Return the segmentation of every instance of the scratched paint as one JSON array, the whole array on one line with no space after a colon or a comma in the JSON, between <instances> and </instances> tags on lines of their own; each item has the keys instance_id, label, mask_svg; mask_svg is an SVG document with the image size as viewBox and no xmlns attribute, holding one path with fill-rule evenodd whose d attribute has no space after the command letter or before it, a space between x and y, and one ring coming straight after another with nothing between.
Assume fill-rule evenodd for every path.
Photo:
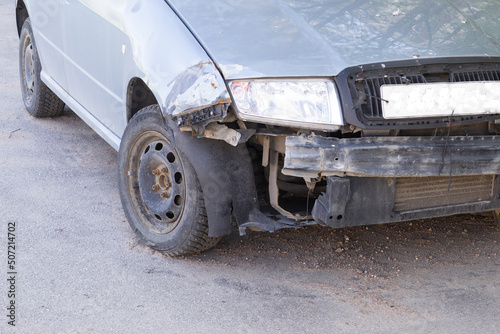
<instances>
[{"instance_id":1,"label":"scratched paint","mask_svg":"<svg viewBox=\"0 0 500 334\"><path fill-rule=\"evenodd\" d=\"M225 86L225 84L212 62L203 62L189 68L176 77L169 85L170 92L166 99L168 105L167 112L173 115L177 115L191 111L196 110L223 103L230 103L230 98Z\"/></svg>"}]
</instances>

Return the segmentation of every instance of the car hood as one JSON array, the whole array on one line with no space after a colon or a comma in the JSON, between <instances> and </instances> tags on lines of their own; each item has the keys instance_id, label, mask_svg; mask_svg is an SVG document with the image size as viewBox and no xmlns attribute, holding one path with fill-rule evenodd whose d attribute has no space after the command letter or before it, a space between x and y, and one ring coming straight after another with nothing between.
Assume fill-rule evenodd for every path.
<instances>
[{"instance_id":1,"label":"car hood","mask_svg":"<svg viewBox=\"0 0 500 334\"><path fill-rule=\"evenodd\" d=\"M416 58L428 58L473 56L500 57L500 5L498 1L460 0L316 0L170 0L171 5L185 21L222 70L224 76L229 79L264 77L331 76L350 66Z\"/></svg>"}]
</instances>

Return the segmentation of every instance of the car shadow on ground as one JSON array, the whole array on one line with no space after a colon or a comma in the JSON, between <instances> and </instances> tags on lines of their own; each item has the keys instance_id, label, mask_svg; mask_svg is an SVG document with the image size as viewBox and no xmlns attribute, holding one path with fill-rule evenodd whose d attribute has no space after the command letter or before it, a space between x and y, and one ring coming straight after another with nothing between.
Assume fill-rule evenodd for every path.
<instances>
[{"instance_id":1,"label":"car shadow on ground","mask_svg":"<svg viewBox=\"0 0 500 334\"><path fill-rule=\"evenodd\" d=\"M500 259L499 245L500 241L500 229L495 226L492 217L480 215L457 215L447 217L398 223L333 229L319 226L311 226L300 229L286 229L272 233L247 231L247 235L239 236L236 229L213 249L197 255L182 257L181 260L207 264L244 267L271 267L286 270L297 270L342 271L353 278L371 277L394 278L408 270L432 268L436 266L468 265L480 259ZM133 248L147 248L136 239L132 244Z\"/></svg>"}]
</instances>

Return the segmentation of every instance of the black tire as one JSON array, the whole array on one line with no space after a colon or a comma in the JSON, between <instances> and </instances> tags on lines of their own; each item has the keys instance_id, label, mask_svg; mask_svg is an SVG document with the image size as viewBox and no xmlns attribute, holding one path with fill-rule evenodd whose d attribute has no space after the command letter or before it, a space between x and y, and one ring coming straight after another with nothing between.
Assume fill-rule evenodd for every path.
<instances>
[{"instance_id":1,"label":"black tire","mask_svg":"<svg viewBox=\"0 0 500 334\"><path fill-rule=\"evenodd\" d=\"M29 17L24 23L20 33L19 56L19 66L22 96L24 104L29 114L35 117L51 117L58 116L63 112L65 104L40 80L41 66L31 26Z\"/></svg>"},{"instance_id":2,"label":"black tire","mask_svg":"<svg viewBox=\"0 0 500 334\"><path fill-rule=\"evenodd\" d=\"M138 112L130 121L122 138L118 158L118 172L119 188L122 204L127 218L132 228L139 238L148 246L171 256L185 255L201 252L215 246L222 237L208 237L208 224L202 191L195 170L185 156L173 146L169 136L169 132L165 125L158 105L153 105L145 108Z\"/></svg>"}]
</instances>

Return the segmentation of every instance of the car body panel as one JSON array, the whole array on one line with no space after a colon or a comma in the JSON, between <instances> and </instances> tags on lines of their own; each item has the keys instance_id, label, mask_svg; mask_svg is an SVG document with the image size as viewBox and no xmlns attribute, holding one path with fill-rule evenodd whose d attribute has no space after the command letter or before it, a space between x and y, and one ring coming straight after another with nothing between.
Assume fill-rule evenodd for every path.
<instances>
[{"instance_id":1,"label":"car body panel","mask_svg":"<svg viewBox=\"0 0 500 334\"><path fill-rule=\"evenodd\" d=\"M26 1L26 6L29 13L33 13L30 17L35 40L43 70L51 74L51 77L59 83L62 87L67 88L67 78L63 64L64 64L63 37L61 33L62 27L62 21L61 10L64 6L63 4L64 0L42 0L38 1Z\"/></svg>"},{"instance_id":2,"label":"car body panel","mask_svg":"<svg viewBox=\"0 0 500 334\"><path fill-rule=\"evenodd\" d=\"M44 0L42 7L38 1L26 1L30 17L58 18L48 26L40 19L40 24L34 24L35 38L41 41L42 80L62 97L66 103L75 107L75 111L94 128L107 129L99 132L117 150L116 137L120 138L128 122L126 110L128 83L135 78L140 78L154 94L163 112L175 115L213 105L231 102L224 81L211 59L182 22L163 0L139 1L114 0L113 4L92 0L75 0L70 2L51 0ZM43 8L51 8L50 14Z\"/></svg>"},{"instance_id":3,"label":"car body panel","mask_svg":"<svg viewBox=\"0 0 500 334\"><path fill-rule=\"evenodd\" d=\"M65 54L65 68L68 85L68 90L75 99L114 133L119 133L127 123L123 113L124 99L125 76L127 73L125 65L129 57L121 51L131 47L123 29L123 12L126 0L113 0L111 4L103 7L102 2L91 0L78 0L62 6L64 13L62 20L62 31Z\"/></svg>"},{"instance_id":4,"label":"car body panel","mask_svg":"<svg viewBox=\"0 0 500 334\"><path fill-rule=\"evenodd\" d=\"M124 15L124 30L130 40L133 58L134 69L141 74L135 75L141 78L153 91L162 110L165 114L176 115L189 110L196 110L203 107L219 104L221 99L227 102L229 101L229 95L225 89L221 92L220 87L225 87L224 81L211 59L184 24L165 2L161 0L144 1L134 0L127 2ZM194 98L188 99L172 99L172 91L177 91L176 96L189 91ZM193 70L197 71L198 77L193 77ZM217 89L217 95L212 94ZM200 92L207 92L206 96Z\"/></svg>"},{"instance_id":5,"label":"car body panel","mask_svg":"<svg viewBox=\"0 0 500 334\"><path fill-rule=\"evenodd\" d=\"M362 1L358 0L318 0L314 1L294 0L272 0L242 1L216 0L208 2L199 0L169 0L217 61L226 79L259 77L332 76L351 66L417 58L463 57L470 56L500 56L500 42L497 35L500 30L500 7L497 1L463 0L453 2L445 0L432 1L418 0L385 1L381 0Z\"/></svg>"}]
</instances>

